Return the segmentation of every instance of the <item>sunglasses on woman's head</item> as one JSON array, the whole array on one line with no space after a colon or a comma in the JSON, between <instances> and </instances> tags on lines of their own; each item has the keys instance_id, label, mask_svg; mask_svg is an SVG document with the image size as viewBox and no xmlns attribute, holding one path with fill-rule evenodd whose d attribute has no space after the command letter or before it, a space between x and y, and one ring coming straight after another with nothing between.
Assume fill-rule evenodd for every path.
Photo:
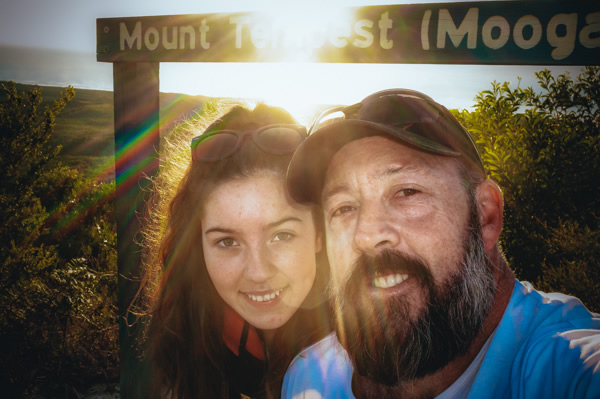
<instances>
[{"instance_id":1,"label":"sunglasses on woman's head","mask_svg":"<svg viewBox=\"0 0 600 399\"><path fill-rule=\"evenodd\" d=\"M229 130L225 129L221 130L208 131L200 135L193 138L191 142L192 158L196 161L213 162L225 159L235 153L239 148L245 137L249 135L252 137L254 143L262 150L268 153L280 155L293 153L296 149L307 137L307 132L305 127L301 125L287 124L272 124L254 130L246 131Z\"/></svg>"}]
</instances>

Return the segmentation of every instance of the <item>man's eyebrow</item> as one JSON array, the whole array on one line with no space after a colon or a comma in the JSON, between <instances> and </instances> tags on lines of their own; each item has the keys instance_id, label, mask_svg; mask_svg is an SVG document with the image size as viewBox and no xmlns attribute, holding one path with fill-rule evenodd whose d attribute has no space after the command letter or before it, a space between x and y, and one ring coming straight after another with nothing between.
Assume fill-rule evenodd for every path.
<instances>
[{"instance_id":1,"label":"man's eyebrow","mask_svg":"<svg viewBox=\"0 0 600 399\"><path fill-rule=\"evenodd\" d=\"M421 167L410 165L402 165L400 166L391 166L376 174L375 177L376 179L380 179L389 177L397 175L401 173L415 173L419 172L424 169ZM328 189L324 189L321 196L321 200L322 202L331 197L341 192L347 191L348 189L347 185L343 184L339 184Z\"/></svg>"},{"instance_id":2,"label":"man's eyebrow","mask_svg":"<svg viewBox=\"0 0 600 399\"><path fill-rule=\"evenodd\" d=\"M423 170L423 167L411 165L406 165L404 166L393 166L386 169L378 176L381 177L386 177L393 176L400 173L414 173L419 172Z\"/></svg>"},{"instance_id":3,"label":"man's eyebrow","mask_svg":"<svg viewBox=\"0 0 600 399\"><path fill-rule=\"evenodd\" d=\"M347 191L348 189L347 185L340 184L325 190L325 188L323 191L321 197L321 202L323 202L335 195L341 192Z\"/></svg>"}]
</instances>

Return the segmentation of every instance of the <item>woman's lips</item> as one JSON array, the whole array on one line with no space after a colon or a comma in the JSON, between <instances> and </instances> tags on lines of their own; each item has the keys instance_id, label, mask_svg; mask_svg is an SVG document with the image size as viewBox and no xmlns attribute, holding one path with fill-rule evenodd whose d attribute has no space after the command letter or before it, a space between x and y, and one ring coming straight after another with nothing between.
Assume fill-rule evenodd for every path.
<instances>
[{"instance_id":1,"label":"woman's lips","mask_svg":"<svg viewBox=\"0 0 600 399\"><path fill-rule=\"evenodd\" d=\"M248 299L254 302L260 303L264 302L268 302L273 300L280 296L280 295L283 290L284 289L280 289L260 294L248 293L243 293Z\"/></svg>"}]
</instances>

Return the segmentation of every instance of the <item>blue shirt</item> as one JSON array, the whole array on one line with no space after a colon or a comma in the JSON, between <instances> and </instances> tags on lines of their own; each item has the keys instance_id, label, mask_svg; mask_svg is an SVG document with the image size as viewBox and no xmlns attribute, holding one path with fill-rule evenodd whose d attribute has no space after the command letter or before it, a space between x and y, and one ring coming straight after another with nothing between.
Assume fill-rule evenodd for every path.
<instances>
[{"instance_id":1,"label":"blue shirt","mask_svg":"<svg viewBox=\"0 0 600 399\"><path fill-rule=\"evenodd\" d=\"M589 312L577 298L555 293L548 294L534 290L529 283L516 281L510 301L486 351L469 391L468 398L557 398L600 398L600 315ZM302 351L291 364L286 374L282 391L282 398L353 398L351 387L352 366L347 354L333 333L322 340Z\"/></svg>"}]
</instances>

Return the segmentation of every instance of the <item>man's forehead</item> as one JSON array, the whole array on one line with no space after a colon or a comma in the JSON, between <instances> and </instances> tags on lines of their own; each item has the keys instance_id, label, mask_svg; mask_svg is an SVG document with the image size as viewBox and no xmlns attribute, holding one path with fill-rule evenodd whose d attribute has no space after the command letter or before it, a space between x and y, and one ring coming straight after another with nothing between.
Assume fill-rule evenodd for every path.
<instances>
[{"instance_id":1,"label":"man's forehead","mask_svg":"<svg viewBox=\"0 0 600 399\"><path fill-rule=\"evenodd\" d=\"M380 136L375 136L353 141L345 145L333 155L328 165L323 185L327 185L333 176L360 173L368 173L376 177L382 178L400 173L419 172L425 172L439 167L442 160L448 158L427 153L407 146L392 139Z\"/></svg>"},{"instance_id":2,"label":"man's forehead","mask_svg":"<svg viewBox=\"0 0 600 399\"><path fill-rule=\"evenodd\" d=\"M321 199L323 200L331 195L351 189L353 184L360 185L357 179L361 176L373 183L384 182L395 177L409 176L421 178L438 176L443 173L447 173L451 158L431 154L411 148L388 138L376 136L354 141L345 145L332 157L325 175Z\"/></svg>"}]
</instances>

